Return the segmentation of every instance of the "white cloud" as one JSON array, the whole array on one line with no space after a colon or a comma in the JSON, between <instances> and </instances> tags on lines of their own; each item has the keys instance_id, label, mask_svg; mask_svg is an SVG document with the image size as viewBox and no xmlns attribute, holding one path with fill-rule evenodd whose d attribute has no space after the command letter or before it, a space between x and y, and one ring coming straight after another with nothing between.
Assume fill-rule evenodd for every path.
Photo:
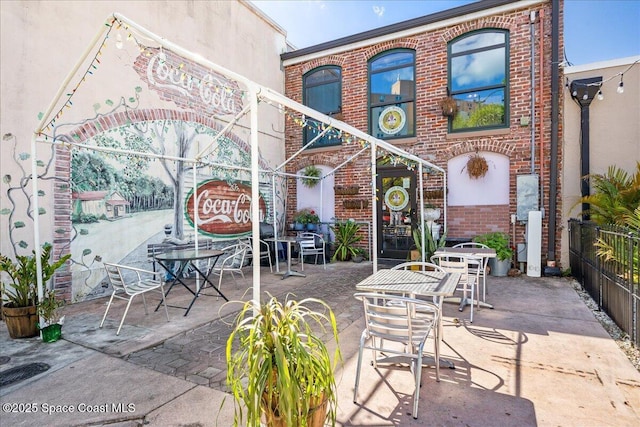
<instances>
[{"instance_id":1,"label":"white cloud","mask_svg":"<svg viewBox=\"0 0 640 427\"><path fill-rule=\"evenodd\" d=\"M385 9L383 6L375 6L375 4L372 8L374 13L378 16L381 17L384 15Z\"/></svg>"}]
</instances>

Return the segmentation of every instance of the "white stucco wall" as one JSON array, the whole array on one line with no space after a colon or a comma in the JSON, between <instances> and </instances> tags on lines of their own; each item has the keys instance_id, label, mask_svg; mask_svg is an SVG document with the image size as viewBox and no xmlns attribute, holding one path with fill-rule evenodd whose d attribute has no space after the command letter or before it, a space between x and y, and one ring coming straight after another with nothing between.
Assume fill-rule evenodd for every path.
<instances>
[{"instance_id":1,"label":"white stucco wall","mask_svg":"<svg viewBox=\"0 0 640 427\"><path fill-rule=\"evenodd\" d=\"M601 88L604 100L594 99L589 107L590 173L599 174L605 173L609 166L615 165L631 174L636 171L636 164L640 159L640 63L632 64L636 61L640 60L640 56L565 68L565 75L569 82L580 79L602 77L603 83ZM576 205L581 195L581 134L581 109L570 96L569 89L565 88L564 121L562 196L563 222L561 263L565 268L569 267L568 239L567 222L570 218L579 218L581 204ZM622 94L617 93L621 73L623 73L624 90Z\"/></svg>"},{"instance_id":2,"label":"white stucco wall","mask_svg":"<svg viewBox=\"0 0 640 427\"><path fill-rule=\"evenodd\" d=\"M278 92L284 92L284 76L278 55L286 50L286 35L281 28L249 3L242 1L70 1L28 1L0 1L0 135L4 136L0 143L0 199L0 252L11 254L11 245L23 239L32 249L33 231L30 221L24 227L14 228L16 217L11 218L7 213L15 208L7 193L8 187L17 185L17 179L31 172L29 161L24 161L25 172L13 159L15 153L29 153L32 134L39 120L38 116L49 104L73 66L112 13L117 12L154 33L182 47ZM130 91L134 87L130 83L125 90L117 87L131 75L131 64L135 59L124 49L120 52L110 51L104 55L119 55L120 62L101 61L99 73L112 77L104 85L86 86L92 97L78 98L79 103L97 102L90 98L103 101L116 93ZM262 156L272 165L280 164L284 159L283 133L284 117L276 108L260 106L260 141ZM40 216L41 241L52 241L52 180L39 183L45 195L38 200L47 213ZM64 118L69 121L88 118L73 116L80 108L74 104ZM27 212L26 198L18 198L15 212ZM49 147L42 144L37 150L48 159ZM237 133L248 142L250 133L246 130Z\"/></svg>"}]
</instances>

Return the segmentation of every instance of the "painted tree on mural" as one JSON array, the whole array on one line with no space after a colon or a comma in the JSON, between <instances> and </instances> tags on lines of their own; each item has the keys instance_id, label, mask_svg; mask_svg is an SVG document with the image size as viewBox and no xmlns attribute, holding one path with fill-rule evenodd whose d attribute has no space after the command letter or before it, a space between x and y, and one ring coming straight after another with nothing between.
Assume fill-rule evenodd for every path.
<instances>
[{"instance_id":1,"label":"painted tree on mural","mask_svg":"<svg viewBox=\"0 0 640 427\"><path fill-rule=\"evenodd\" d=\"M95 138L97 146L114 148L163 156L171 156L180 159L187 159L191 153L194 142L198 137L203 136L207 139L212 138L216 133L212 128L192 123L178 120L158 120L133 123L109 131ZM184 224L183 220L185 192L184 185L185 175L190 169L190 165L181 160L174 160L159 158L158 160L173 188L173 210L174 214L173 223L173 229L177 238L182 239L184 235ZM122 164L123 168L122 173L126 181L132 181L138 178L149 169L149 165L154 159L148 157L126 154L110 154ZM131 194L130 189L124 189L127 194Z\"/></svg>"}]
</instances>

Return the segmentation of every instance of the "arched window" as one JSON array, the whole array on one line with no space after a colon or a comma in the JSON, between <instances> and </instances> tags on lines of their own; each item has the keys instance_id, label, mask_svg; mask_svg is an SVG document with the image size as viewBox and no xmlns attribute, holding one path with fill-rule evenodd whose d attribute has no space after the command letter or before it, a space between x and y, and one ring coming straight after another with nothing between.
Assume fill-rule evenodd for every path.
<instances>
[{"instance_id":1,"label":"arched window","mask_svg":"<svg viewBox=\"0 0 640 427\"><path fill-rule=\"evenodd\" d=\"M340 67L334 66L328 66L315 69L304 75L303 80L303 104L329 116L335 117L340 120L342 119L341 78L341 71ZM314 120L307 119L307 124L304 129L303 145L305 145L322 132L322 124ZM341 144L341 139L333 132L329 132L314 142L310 148L315 148Z\"/></svg>"},{"instance_id":2,"label":"arched window","mask_svg":"<svg viewBox=\"0 0 640 427\"><path fill-rule=\"evenodd\" d=\"M448 49L449 67L449 93L455 99L458 106L458 113L449 120L449 130L453 132L508 127L508 103L509 95L508 91L509 35L508 31L491 29L479 31L464 35L451 42Z\"/></svg>"},{"instance_id":3,"label":"arched window","mask_svg":"<svg viewBox=\"0 0 640 427\"><path fill-rule=\"evenodd\" d=\"M399 49L383 53L373 58L369 63L369 127L371 135L381 139L388 139L415 136L415 51L407 49Z\"/></svg>"}]
</instances>

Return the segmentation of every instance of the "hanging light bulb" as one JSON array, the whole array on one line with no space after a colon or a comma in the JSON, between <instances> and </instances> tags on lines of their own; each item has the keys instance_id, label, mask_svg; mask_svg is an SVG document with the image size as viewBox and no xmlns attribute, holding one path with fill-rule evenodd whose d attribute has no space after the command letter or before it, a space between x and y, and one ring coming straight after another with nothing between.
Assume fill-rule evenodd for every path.
<instances>
[{"instance_id":1,"label":"hanging light bulb","mask_svg":"<svg viewBox=\"0 0 640 427\"><path fill-rule=\"evenodd\" d=\"M617 89L617 93L621 94L624 93L623 75L622 73L619 85Z\"/></svg>"},{"instance_id":2,"label":"hanging light bulb","mask_svg":"<svg viewBox=\"0 0 640 427\"><path fill-rule=\"evenodd\" d=\"M588 99L588 95L589 94L585 93L582 98L582 99L586 101Z\"/></svg>"},{"instance_id":3,"label":"hanging light bulb","mask_svg":"<svg viewBox=\"0 0 640 427\"><path fill-rule=\"evenodd\" d=\"M597 94L597 99L600 101L602 101L604 98L603 94L601 89L600 89Z\"/></svg>"},{"instance_id":4,"label":"hanging light bulb","mask_svg":"<svg viewBox=\"0 0 640 427\"><path fill-rule=\"evenodd\" d=\"M122 37L120 33L119 32L116 36L116 40L115 45L117 49L121 49L123 48L123 44Z\"/></svg>"},{"instance_id":5,"label":"hanging light bulb","mask_svg":"<svg viewBox=\"0 0 640 427\"><path fill-rule=\"evenodd\" d=\"M577 90L574 90L572 93L573 98L574 97L577 97Z\"/></svg>"}]
</instances>

